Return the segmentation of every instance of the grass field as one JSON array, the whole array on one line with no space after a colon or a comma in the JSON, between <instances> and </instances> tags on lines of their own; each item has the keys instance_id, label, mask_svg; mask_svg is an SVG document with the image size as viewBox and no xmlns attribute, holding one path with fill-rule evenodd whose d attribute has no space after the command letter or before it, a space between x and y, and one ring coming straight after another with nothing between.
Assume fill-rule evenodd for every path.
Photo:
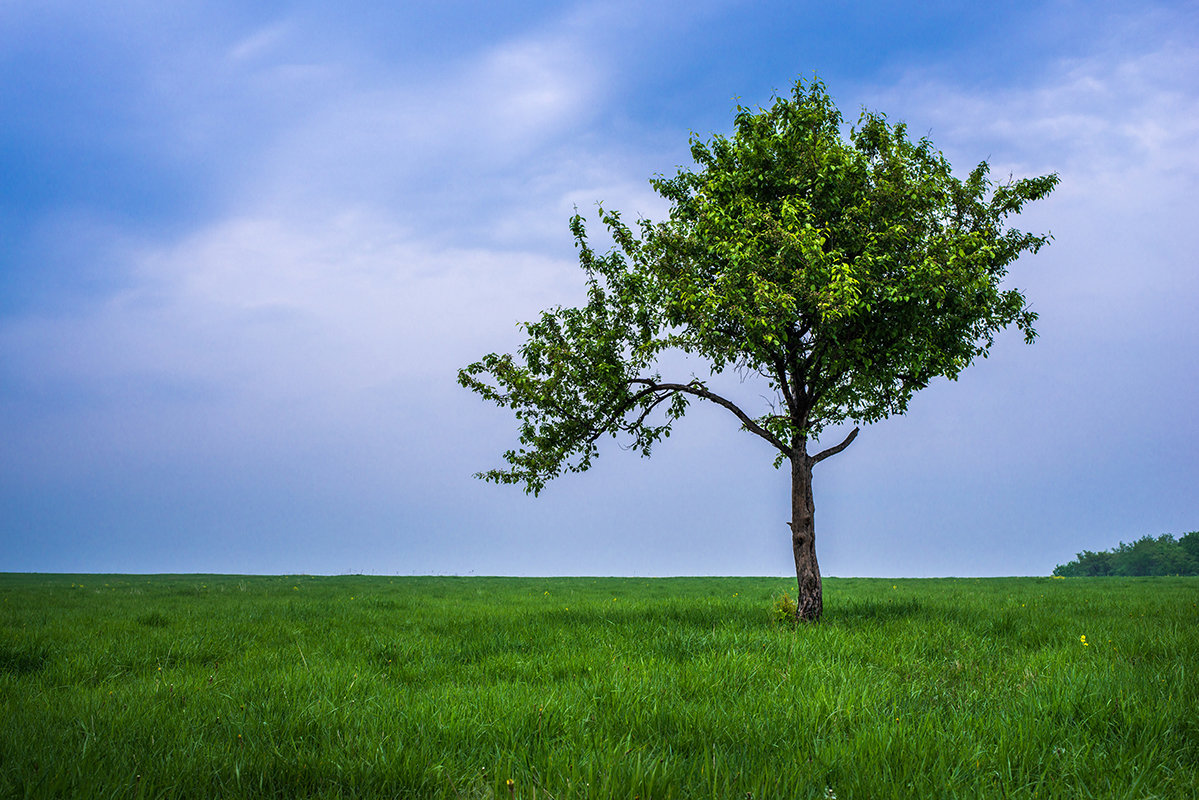
<instances>
[{"instance_id":1,"label":"grass field","mask_svg":"<svg viewBox=\"0 0 1199 800\"><path fill-rule=\"evenodd\" d=\"M9 575L0 578L0 797L741 798L1186 798L1199 796L1199 579L827 579L825 621L796 629L772 621L772 602L791 581L741 578L605 579Z\"/></svg>"}]
</instances>

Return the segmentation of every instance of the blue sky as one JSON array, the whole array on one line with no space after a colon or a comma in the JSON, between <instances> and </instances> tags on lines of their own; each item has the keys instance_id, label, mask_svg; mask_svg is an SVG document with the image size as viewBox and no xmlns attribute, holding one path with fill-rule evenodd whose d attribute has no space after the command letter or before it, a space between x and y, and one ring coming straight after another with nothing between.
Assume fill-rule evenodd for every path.
<instances>
[{"instance_id":1,"label":"blue sky","mask_svg":"<svg viewBox=\"0 0 1199 800\"><path fill-rule=\"evenodd\" d=\"M555 481L538 499L471 479L515 441L514 420L455 385L456 370L486 352L511 350L521 341L514 323L583 294L567 223L574 206L589 214L598 200L631 216L664 213L646 179L688 163L687 135L729 131L735 104L760 105L816 72L849 118L867 106L930 136L962 173L985 158L998 176L1061 173L1060 189L1022 215L1020 227L1054 233L1054 244L1010 272L1042 317L1033 347L1012 332L956 383L938 382L916 397L908 415L866 427L850 449L816 468L817 548L826 575L1043 575L1081 549L1101 549L1145 535L1199 529L1199 314L1195 196L1199 190L1199 7L1194 3L522 3L148 3L14 2L0 9L0 571L498 574L789 574L787 475L771 468L772 453L720 409L695 407L649 461L608 444L592 472Z\"/></svg>"}]
</instances>

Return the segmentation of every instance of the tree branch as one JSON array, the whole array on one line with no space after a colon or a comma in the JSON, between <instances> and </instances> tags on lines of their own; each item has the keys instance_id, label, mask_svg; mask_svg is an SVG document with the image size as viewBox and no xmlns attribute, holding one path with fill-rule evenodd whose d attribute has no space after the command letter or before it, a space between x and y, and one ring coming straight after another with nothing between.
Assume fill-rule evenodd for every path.
<instances>
[{"instance_id":1,"label":"tree branch","mask_svg":"<svg viewBox=\"0 0 1199 800\"><path fill-rule=\"evenodd\" d=\"M859 431L859 427L855 427L841 443L822 451L816 455L810 458L810 464L813 465L831 456L838 454L849 446L856 437Z\"/></svg>"},{"instance_id":2,"label":"tree branch","mask_svg":"<svg viewBox=\"0 0 1199 800\"><path fill-rule=\"evenodd\" d=\"M789 412L793 415L797 412L797 407L791 387L788 382L788 372L785 358L775 355L772 359L772 366L774 367L780 390Z\"/></svg>"},{"instance_id":3,"label":"tree branch","mask_svg":"<svg viewBox=\"0 0 1199 800\"><path fill-rule=\"evenodd\" d=\"M630 383L646 385L653 390L664 390L691 394L713 402L730 410L742 423L746 429L764 439L786 455L790 457L791 449L785 443L759 425L734 403L699 386L687 384L657 383L649 379L641 378L630 379Z\"/></svg>"},{"instance_id":4,"label":"tree branch","mask_svg":"<svg viewBox=\"0 0 1199 800\"><path fill-rule=\"evenodd\" d=\"M631 397L614 412L607 419L602 425L598 427L588 440L589 444L596 441L609 431L610 427L642 398L654 392L655 388L651 386L637 393ZM642 423L650 411L669 395L656 398L640 417L636 424Z\"/></svg>"},{"instance_id":5,"label":"tree branch","mask_svg":"<svg viewBox=\"0 0 1199 800\"><path fill-rule=\"evenodd\" d=\"M634 423L628 427L635 428L640 426L654 409L660 404L671 397L675 393L669 392L657 396L649 405L647 405Z\"/></svg>"}]
</instances>

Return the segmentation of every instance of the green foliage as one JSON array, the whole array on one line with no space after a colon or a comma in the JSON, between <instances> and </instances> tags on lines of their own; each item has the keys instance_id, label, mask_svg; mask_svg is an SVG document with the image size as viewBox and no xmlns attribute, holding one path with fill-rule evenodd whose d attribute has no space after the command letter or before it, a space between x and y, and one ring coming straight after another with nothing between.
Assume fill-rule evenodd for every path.
<instances>
[{"instance_id":1,"label":"green foliage","mask_svg":"<svg viewBox=\"0 0 1199 800\"><path fill-rule=\"evenodd\" d=\"M1179 543L1183 551L1194 563L1199 564L1199 531L1195 531L1183 535L1180 539Z\"/></svg>"},{"instance_id":2,"label":"green foliage","mask_svg":"<svg viewBox=\"0 0 1199 800\"><path fill-rule=\"evenodd\" d=\"M905 411L912 394L939 376L953 379L977 357L985 356L998 331L1014 324L1031 342L1036 318L1020 291L1001 287L1008 268L1023 252L1036 252L1050 238L1004 227L1006 218L1052 191L1057 175L995 183L984 161L962 180L927 139L911 141L903 124L891 124L884 115L864 112L846 137L841 116L821 82L800 83L768 109L738 108L732 136L690 143L696 168L650 182L672 206L667 220L626 225L618 212L598 211L616 247L603 255L590 248L584 219L576 214L570 224L588 282L588 302L580 308L554 308L524 326L528 337L516 356L491 354L459 371L460 384L517 413L521 447L504 454L509 466L479 476L537 493L557 474L589 468L605 435L625 440L627 447L647 456L695 398L723 405L750 431L769 442L783 459L809 459L805 443L830 425L846 421L871 422ZM752 415L711 391L703 379L669 383L659 373L660 357L669 350L702 357L715 375L731 368L760 376L774 396L765 414Z\"/></svg>"},{"instance_id":3,"label":"green foliage","mask_svg":"<svg viewBox=\"0 0 1199 800\"><path fill-rule=\"evenodd\" d=\"M778 626L763 612L791 582L776 578L614 579L0 575L0 797L313 798L745 798L894 798L1186 798L1199 786L1199 607L1199 578L825 580L828 614L820 626ZM140 618L157 610L170 624L148 626Z\"/></svg>"},{"instance_id":4,"label":"green foliage","mask_svg":"<svg viewBox=\"0 0 1199 800\"><path fill-rule=\"evenodd\" d=\"M1122 542L1112 551L1093 552L1085 550L1077 555L1077 560L1055 567L1053 574L1064 577L1097 576L1132 576L1199 575L1199 532L1189 532L1176 541L1172 535L1165 534L1155 538L1147 535L1130 544Z\"/></svg>"}]
</instances>

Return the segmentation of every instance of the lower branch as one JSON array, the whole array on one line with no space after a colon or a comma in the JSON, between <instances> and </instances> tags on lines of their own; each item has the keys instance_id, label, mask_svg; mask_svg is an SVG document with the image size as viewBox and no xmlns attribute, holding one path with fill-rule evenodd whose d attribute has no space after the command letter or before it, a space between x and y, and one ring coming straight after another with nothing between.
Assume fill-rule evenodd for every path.
<instances>
[{"instance_id":1,"label":"lower branch","mask_svg":"<svg viewBox=\"0 0 1199 800\"><path fill-rule=\"evenodd\" d=\"M849 446L856 437L859 432L859 428L855 427L841 443L822 451L811 458L809 463L813 465L831 456L838 454Z\"/></svg>"},{"instance_id":2,"label":"lower branch","mask_svg":"<svg viewBox=\"0 0 1199 800\"><path fill-rule=\"evenodd\" d=\"M730 410L742 423L746 429L764 439L786 455L790 455L791 449L777 437L759 425L742 410L729 400L694 384L657 383L649 379L642 378L630 379L630 383L646 385L652 390L664 390L691 394L713 402Z\"/></svg>"}]
</instances>

